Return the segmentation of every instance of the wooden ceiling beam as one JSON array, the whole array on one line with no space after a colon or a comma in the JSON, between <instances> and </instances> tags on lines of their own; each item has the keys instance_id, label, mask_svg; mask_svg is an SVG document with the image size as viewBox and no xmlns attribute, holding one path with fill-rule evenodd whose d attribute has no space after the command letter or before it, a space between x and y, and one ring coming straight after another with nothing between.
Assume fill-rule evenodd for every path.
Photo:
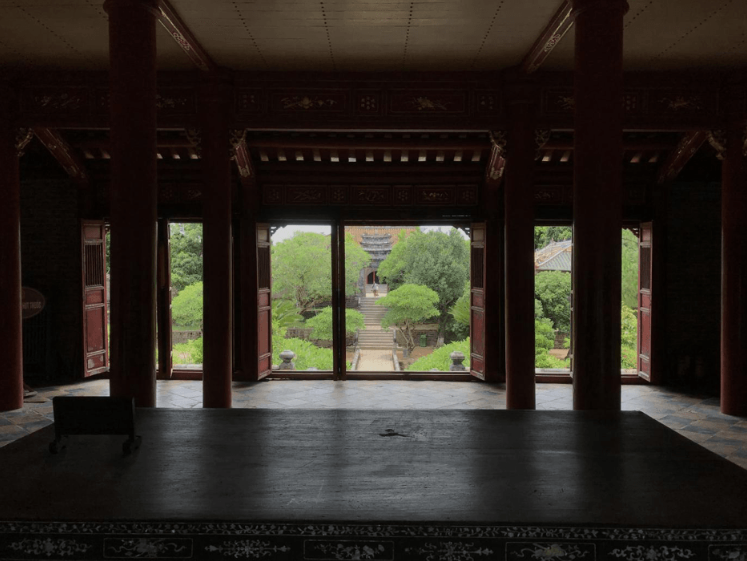
<instances>
[{"instance_id":1,"label":"wooden ceiling beam","mask_svg":"<svg viewBox=\"0 0 747 561\"><path fill-rule=\"evenodd\" d=\"M264 148L306 150L322 149L331 150L354 150L358 151L375 150L431 150L435 151L460 149L467 151L478 151L488 149L489 145L488 138L483 141L472 139L372 139L341 139L307 138L300 139L294 138L250 138L245 142L249 148Z\"/></svg>"},{"instance_id":2,"label":"wooden ceiling beam","mask_svg":"<svg viewBox=\"0 0 747 561\"><path fill-rule=\"evenodd\" d=\"M437 176L443 174L474 175L480 177L485 173L485 164L468 162L457 163L449 162L418 162L410 158L409 163L394 162L361 162L351 163L346 161L334 162L283 162L273 161L259 164L256 169L258 174L275 173L285 173L315 176L318 174L327 173L360 175L361 173L394 174L432 174Z\"/></svg>"},{"instance_id":3,"label":"wooden ceiling beam","mask_svg":"<svg viewBox=\"0 0 747 561\"><path fill-rule=\"evenodd\" d=\"M82 160L77 155L72 147L67 142L57 130L48 128L36 127L32 129L36 136L63 168L75 183L80 187L88 187L89 181L87 172Z\"/></svg>"},{"instance_id":4,"label":"wooden ceiling beam","mask_svg":"<svg viewBox=\"0 0 747 561\"><path fill-rule=\"evenodd\" d=\"M172 7L167 0L159 0L158 5L158 20L162 25L179 45L194 64L201 70L206 72L215 71L218 67L203 48L192 33Z\"/></svg>"},{"instance_id":5,"label":"wooden ceiling beam","mask_svg":"<svg viewBox=\"0 0 747 561\"><path fill-rule=\"evenodd\" d=\"M524 58L520 66L521 73L530 74L536 71L548 57L552 51L562 39L573 24L572 9L570 0L565 0Z\"/></svg>"},{"instance_id":6,"label":"wooden ceiling beam","mask_svg":"<svg viewBox=\"0 0 747 561\"><path fill-rule=\"evenodd\" d=\"M701 147L707 138L707 133L704 131L689 131L684 134L680 140L676 148L671 151L664 162L659 169L657 177L657 183L661 184L673 181L685 166Z\"/></svg>"}]
</instances>

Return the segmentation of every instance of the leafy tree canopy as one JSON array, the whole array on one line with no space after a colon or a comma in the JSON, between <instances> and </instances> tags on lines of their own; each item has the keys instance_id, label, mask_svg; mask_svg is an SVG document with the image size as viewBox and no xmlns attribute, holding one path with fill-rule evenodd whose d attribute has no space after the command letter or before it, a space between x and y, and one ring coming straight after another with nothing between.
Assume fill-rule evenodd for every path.
<instances>
[{"instance_id":1,"label":"leafy tree canopy","mask_svg":"<svg viewBox=\"0 0 747 561\"><path fill-rule=\"evenodd\" d=\"M308 327L312 328L311 337L314 339L331 341L333 338L333 325L332 307L328 306L312 318L308 319L305 324ZM365 329L363 314L357 310L346 308L345 319L346 334L352 334L359 330Z\"/></svg>"},{"instance_id":2,"label":"leafy tree canopy","mask_svg":"<svg viewBox=\"0 0 747 561\"><path fill-rule=\"evenodd\" d=\"M463 294L465 284L469 279L469 270L470 258L468 245L456 229L452 228L448 233L437 231L422 232L418 229L407 236L400 232L399 240L385 260L380 265L378 271L379 276L395 289L406 284L423 285L436 292L438 296L437 306L438 312L439 332L442 333L452 307Z\"/></svg>"},{"instance_id":3,"label":"leafy tree canopy","mask_svg":"<svg viewBox=\"0 0 747 561\"><path fill-rule=\"evenodd\" d=\"M180 326L197 327L198 325L201 330L203 318L203 282L198 282L185 288L172 300L172 319L175 324Z\"/></svg>"},{"instance_id":4,"label":"leafy tree canopy","mask_svg":"<svg viewBox=\"0 0 747 561\"><path fill-rule=\"evenodd\" d=\"M534 245L535 249L540 249L545 247L553 241L560 241L572 239L572 227L558 226L552 226L548 227L535 227L534 234Z\"/></svg>"},{"instance_id":5,"label":"leafy tree canopy","mask_svg":"<svg viewBox=\"0 0 747 561\"><path fill-rule=\"evenodd\" d=\"M628 308L637 309L638 305L638 259L639 255L638 242L638 238L629 230L626 229L622 231L622 268L621 287L622 301Z\"/></svg>"},{"instance_id":6,"label":"leafy tree canopy","mask_svg":"<svg viewBox=\"0 0 747 561\"><path fill-rule=\"evenodd\" d=\"M561 271L546 271L535 274L535 295L542 305L543 316L551 320L555 329L566 332L570 332L570 303L569 298L571 290L571 275Z\"/></svg>"},{"instance_id":7,"label":"leafy tree canopy","mask_svg":"<svg viewBox=\"0 0 747 561\"><path fill-rule=\"evenodd\" d=\"M470 294L470 289L469 282L466 282L463 293L456 302L450 311L456 322L469 328L471 319Z\"/></svg>"},{"instance_id":8,"label":"leafy tree canopy","mask_svg":"<svg viewBox=\"0 0 747 561\"><path fill-rule=\"evenodd\" d=\"M406 346L410 352L415 348L414 329L416 325L428 319L439 315L439 311L436 306L439 300L438 294L427 286L411 284L405 284L389 292L387 296L378 300L376 304L386 307L387 311L382 320L381 324L384 329L395 324L401 331L406 341Z\"/></svg>"},{"instance_id":9,"label":"leafy tree canopy","mask_svg":"<svg viewBox=\"0 0 747 561\"><path fill-rule=\"evenodd\" d=\"M292 237L279 243L272 248L272 264L273 290L275 294L293 300L300 312L305 312L330 299L332 294L331 275L331 237L316 233L298 232ZM345 239L346 294L355 294L360 269L370 264L370 256L355 241L352 235L348 234Z\"/></svg>"},{"instance_id":10,"label":"leafy tree canopy","mask_svg":"<svg viewBox=\"0 0 747 561\"><path fill-rule=\"evenodd\" d=\"M170 224L170 241L169 239L171 258L171 284L178 291L203 280L203 228L201 223L182 223L178 224Z\"/></svg>"}]
</instances>

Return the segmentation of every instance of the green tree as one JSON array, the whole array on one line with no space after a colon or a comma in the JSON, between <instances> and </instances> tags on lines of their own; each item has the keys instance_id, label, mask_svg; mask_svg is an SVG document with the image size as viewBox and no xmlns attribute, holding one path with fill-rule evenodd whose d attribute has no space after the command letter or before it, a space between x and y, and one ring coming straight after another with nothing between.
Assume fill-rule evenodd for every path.
<instances>
[{"instance_id":1,"label":"green tree","mask_svg":"<svg viewBox=\"0 0 747 561\"><path fill-rule=\"evenodd\" d=\"M416 360L405 370L410 371L428 371L434 369L441 371L448 371L451 364L450 354L455 351L459 351L463 353L466 358L462 364L469 370L470 346L470 341L469 337L464 340L453 342L436 349L431 353Z\"/></svg>"},{"instance_id":2,"label":"green tree","mask_svg":"<svg viewBox=\"0 0 747 561\"><path fill-rule=\"evenodd\" d=\"M203 228L201 223L183 223L179 224L170 224L170 237L169 241L171 257L171 285L178 291L203 280Z\"/></svg>"},{"instance_id":3,"label":"green tree","mask_svg":"<svg viewBox=\"0 0 747 561\"><path fill-rule=\"evenodd\" d=\"M386 297L379 299L376 303L388 309L382 320L381 325L385 329L392 325L396 325L401 331L406 342L406 347L410 353L416 346L414 331L416 325L428 319L439 315L439 311L436 307L439 300L438 294L426 286L411 284L405 284L390 292Z\"/></svg>"},{"instance_id":4,"label":"green tree","mask_svg":"<svg viewBox=\"0 0 747 561\"><path fill-rule=\"evenodd\" d=\"M632 369L637 368L638 343L637 338L637 318L634 311L623 303L621 307L621 368L626 369Z\"/></svg>"},{"instance_id":5,"label":"green tree","mask_svg":"<svg viewBox=\"0 0 747 561\"><path fill-rule=\"evenodd\" d=\"M535 249L540 249L545 247L553 241L562 241L572 239L572 227L557 226L543 227L539 226L535 227L534 236L534 245Z\"/></svg>"},{"instance_id":6,"label":"green tree","mask_svg":"<svg viewBox=\"0 0 747 561\"><path fill-rule=\"evenodd\" d=\"M348 233L345 236L345 291L346 295L352 295L358 293L358 282L361 269L370 265L371 261L371 257L355 240L352 234Z\"/></svg>"},{"instance_id":7,"label":"green tree","mask_svg":"<svg viewBox=\"0 0 747 561\"><path fill-rule=\"evenodd\" d=\"M544 318L535 320L535 368L567 368L566 362L550 355L548 351L554 347L555 336L550 319Z\"/></svg>"},{"instance_id":8,"label":"green tree","mask_svg":"<svg viewBox=\"0 0 747 561\"><path fill-rule=\"evenodd\" d=\"M555 329L566 332L570 332L570 303L569 298L571 290L571 275L561 271L546 271L535 274L535 296L542 303L543 316L550 319Z\"/></svg>"},{"instance_id":9,"label":"green tree","mask_svg":"<svg viewBox=\"0 0 747 561\"><path fill-rule=\"evenodd\" d=\"M639 257L638 238L630 230L624 229L622 232L622 264L621 289L622 301L628 308L637 309L638 305L638 273Z\"/></svg>"},{"instance_id":10,"label":"green tree","mask_svg":"<svg viewBox=\"0 0 747 561\"><path fill-rule=\"evenodd\" d=\"M308 327L312 328L311 336L315 339L329 341L333 340L333 324L332 307L328 306L312 318L308 319L305 324ZM363 314L356 310L346 308L345 319L346 334L352 334L359 330L365 329Z\"/></svg>"},{"instance_id":11,"label":"green tree","mask_svg":"<svg viewBox=\"0 0 747 561\"><path fill-rule=\"evenodd\" d=\"M202 328L203 314L203 282L198 282L184 288L172 301L172 320L177 325L185 327L197 327Z\"/></svg>"},{"instance_id":12,"label":"green tree","mask_svg":"<svg viewBox=\"0 0 747 561\"><path fill-rule=\"evenodd\" d=\"M471 320L470 293L469 281L465 286L463 294L459 298L451 309L450 312L457 323L469 327Z\"/></svg>"},{"instance_id":13,"label":"green tree","mask_svg":"<svg viewBox=\"0 0 747 561\"><path fill-rule=\"evenodd\" d=\"M275 294L293 300L299 312L307 312L322 302L329 301L332 293L331 274L331 237L322 234L299 232L292 237L272 247L272 260L273 290ZM348 234L345 239L345 286L346 294L355 294L360 270L371 262L370 256L355 241L352 235Z\"/></svg>"},{"instance_id":14,"label":"green tree","mask_svg":"<svg viewBox=\"0 0 747 561\"><path fill-rule=\"evenodd\" d=\"M451 228L448 234L440 231L423 232L418 229L405 237L401 231L399 241L379 267L378 272L379 276L395 289L406 284L424 285L437 293L438 297L437 306L438 312L439 334L443 334L452 307L463 294L465 284L469 279L469 249L463 238L455 228Z\"/></svg>"}]
</instances>

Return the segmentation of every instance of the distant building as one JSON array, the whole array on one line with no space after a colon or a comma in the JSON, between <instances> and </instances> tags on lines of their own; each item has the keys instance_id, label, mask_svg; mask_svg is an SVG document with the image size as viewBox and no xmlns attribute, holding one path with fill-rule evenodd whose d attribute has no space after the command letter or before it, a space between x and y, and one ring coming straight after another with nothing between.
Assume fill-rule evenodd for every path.
<instances>
[{"instance_id":1,"label":"distant building","mask_svg":"<svg viewBox=\"0 0 747 561\"><path fill-rule=\"evenodd\" d=\"M572 240L563 240L565 241L552 242L544 248L535 250L534 256L535 274L544 271L558 271L571 272L572 256Z\"/></svg>"},{"instance_id":2,"label":"distant building","mask_svg":"<svg viewBox=\"0 0 747 561\"><path fill-rule=\"evenodd\" d=\"M400 226L351 226L346 228L346 233L352 234L356 242L360 244L363 249L368 252L372 259L370 264L361 270L359 278L359 288L364 289L366 285L371 285L375 282L380 283L377 273L379 265L387 257L398 240L399 232L403 230L409 235L418 228L413 226L404 227Z\"/></svg>"}]
</instances>

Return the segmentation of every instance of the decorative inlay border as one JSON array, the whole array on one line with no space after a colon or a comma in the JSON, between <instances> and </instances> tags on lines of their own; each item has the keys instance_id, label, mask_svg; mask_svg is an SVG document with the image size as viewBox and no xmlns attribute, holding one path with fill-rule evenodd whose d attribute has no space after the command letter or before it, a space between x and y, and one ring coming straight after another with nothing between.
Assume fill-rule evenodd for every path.
<instances>
[{"instance_id":1,"label":"decorative inlay border","mask_svg":"<svg viewBox=\"0 0 747 561\"><path fill-rule=\"evenodd\" d=\"M368 559L379 561L475 561L494 559L515 561L747 561L747 529L693 529L515 526L411 524L279 523L225 522L0 522L0 559L95 560L132 558L225 560L230 559L299 559L313 561Z\"/></svg>"}]
</instances>

